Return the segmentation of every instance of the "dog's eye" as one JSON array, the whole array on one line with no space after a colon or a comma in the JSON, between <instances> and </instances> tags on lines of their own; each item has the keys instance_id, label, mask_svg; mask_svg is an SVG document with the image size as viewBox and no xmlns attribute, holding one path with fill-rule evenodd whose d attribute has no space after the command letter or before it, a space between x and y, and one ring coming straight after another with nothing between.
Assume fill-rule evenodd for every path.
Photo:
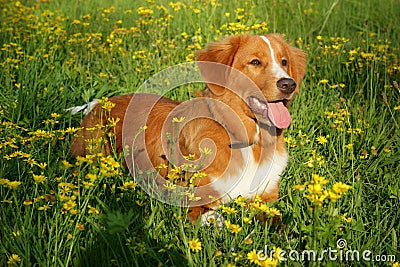
<instances>
[{"instance_id":1,"label":"dog's eye","mask_svg":"<svg viewBox=\"0 0 400 267\"><path fill-rule=\"evenodd\" d=\"M282 59L282 64L283 66L287 66L287 60L286 59Z\"/></svg>"},{"instance_id":2,"label":"dog's eye","mask_svg":"<svg viewBox=\"0 0 400 267\"><path fill-rule=\"evenodd\" d=\"M256 66L261 65L261 63L258 59L254 59L249 63Z\"/></svg>"}]
</instances>

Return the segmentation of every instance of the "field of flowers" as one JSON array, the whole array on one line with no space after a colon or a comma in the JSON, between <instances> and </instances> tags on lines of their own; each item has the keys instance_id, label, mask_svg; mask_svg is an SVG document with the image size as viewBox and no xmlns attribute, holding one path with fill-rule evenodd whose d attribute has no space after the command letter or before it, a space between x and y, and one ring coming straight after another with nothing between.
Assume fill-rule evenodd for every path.
<instances>
[{"instance_id":1,"label":"field of flowers","mask_svg":"<svg viewBox=\"0 0 400 267\"><path fill-rule=\"evenodd\" d=\"M399 1L358 0L314 1L279 0L231 1L227 0L159 1L152 0L122 1L0 0L0 33L0 266L304 266L399 266L400 256L400 129L400 32ZM219 208L226 221L222 229L194 225L187 220L185 209L164 204L153 199L140 189L123 165L123 158L118 155L91 155L73 159L69 152L71 138L78 129L82 114L73 115L63 109L101 98L107 109L106 97L135 91L150 76L170 66L194 60L194 52L208 43L226 36L243 33L261 34L274 32L283 33L290 42L308 52L308 71L300 93L290 107L294 119L285 136L291 160L283 175L279 201L265 204L260 198L250 203L241 197ZM190 99L196 87L175 89L169 96L175 99ZM258 218L282 218L271 224ZM314 258L306 256L315 251L319 254Z\"/></svg>"}]
</instances>

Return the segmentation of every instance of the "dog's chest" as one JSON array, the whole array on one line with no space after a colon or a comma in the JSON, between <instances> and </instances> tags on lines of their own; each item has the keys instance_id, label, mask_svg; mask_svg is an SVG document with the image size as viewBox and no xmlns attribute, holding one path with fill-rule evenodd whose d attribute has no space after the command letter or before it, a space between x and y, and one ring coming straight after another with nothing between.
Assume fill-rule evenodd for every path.
<instances>
[{"instance_id":1,"label":"dog's chest","mask_svg":"<svg viewBox=\"0 0 400 267\"><path fill-rule=\"evenodd\" d=\"M262 160L259 162L255 160L252 147L247 147L235 152L242 154L241 155L243 162L238 162L232 161L223 176L218 178L213 179L213 188L222 195L221 202L226 203L239 196L246 197L252 199L256 194L260 195L264 193L268 193L275 189L279 183L280 175L287 165L288 157L287 152L279 153L275 150L269 154L269 158Z\"/></svg>"}]
</instances>

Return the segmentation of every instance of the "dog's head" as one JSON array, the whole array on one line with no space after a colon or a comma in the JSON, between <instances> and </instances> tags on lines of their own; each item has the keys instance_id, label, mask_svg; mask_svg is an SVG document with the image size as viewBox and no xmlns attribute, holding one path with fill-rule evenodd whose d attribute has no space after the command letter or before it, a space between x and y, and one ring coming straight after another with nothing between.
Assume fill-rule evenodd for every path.
<instances>
[{"instance_id":1,"label":"dog's head","mask_svg":"<svg viewBox=\"0 0 400 267\"><path fill-rule=\"evenodd\" d=\"M197 52L197 61L220 63L212 66L205 64L200 64L200 70L207 83L212 96L224 102L240 113L241 118L246 117L257 120L259 124L272 125L279 129L288 128L291 118L287 108L294 94L299 92L299 88L306 71L306 54L301 50L286 43L279 34L270 34L265 36L241 35L228 37L220 41L210 44L204 49Z\"/></svg>"}]
</instances>

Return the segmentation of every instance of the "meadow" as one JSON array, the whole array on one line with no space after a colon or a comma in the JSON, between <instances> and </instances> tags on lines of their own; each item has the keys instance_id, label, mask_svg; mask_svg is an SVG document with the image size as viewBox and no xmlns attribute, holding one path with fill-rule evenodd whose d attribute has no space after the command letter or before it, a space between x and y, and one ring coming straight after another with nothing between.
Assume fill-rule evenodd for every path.
<instances>
[{"instance_id":1,"label":"meadow","mask_svg":"<svg viewBox=\"0 0 400 267\"><path fill-rule=\"evenodd\" d=\"M276 0L233 1L225 0L163 1L120 1L2 0L0 19L0 258L0 266L311 266L399 266L400 256L400 163L400 61L399 1L357 0L314 1ZM299 94L295 98L290 108L294 120L284 136L290 156L289 166L282 175L279 201L267 204L258 199L253 204L240 197L219 208L226 221L222 229L191 224L187 219L185 209L162 203L148 196L135 182L123 165L123 158L118 155L95 155L74 159L69 152L71 138L79 128L82 112L74 115L64 109L98 99L133 92L152 75L170 66L194 60L195 51L224 36L245 33L260 34L279 32L292 44L308 52L308 71ZM168 96L181 100L193 97L197 86L176 89ZM281 217L281 221L273 224L257 220L258 216ZM302 257L304 251L318 251L317 259Z\"/></svg>"}]
</instances>

